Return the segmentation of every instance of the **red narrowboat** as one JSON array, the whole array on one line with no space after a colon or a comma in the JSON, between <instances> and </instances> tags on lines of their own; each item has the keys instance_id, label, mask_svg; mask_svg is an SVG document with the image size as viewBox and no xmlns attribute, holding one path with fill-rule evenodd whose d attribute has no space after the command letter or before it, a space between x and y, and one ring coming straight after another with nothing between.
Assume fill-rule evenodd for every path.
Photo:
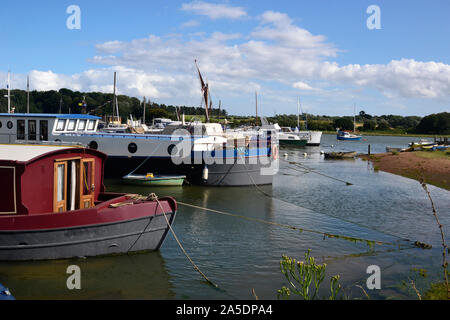
<instances>
[{"instance_id":1,"label":"red narrowboat","mask_svg":"<svg viewBox=\"0 0 450 320\"><path fill-rule=\"evenodd\" d=\"M103 181L103 172L106 155L98 151L77 146L27 145L10 145L0 145L0 260L41 260L126 253L135 251L158 250L162 244L175 218L177 207L176 201L170 197L161 198L105 192Z\"/></svg>"}]
</instances>

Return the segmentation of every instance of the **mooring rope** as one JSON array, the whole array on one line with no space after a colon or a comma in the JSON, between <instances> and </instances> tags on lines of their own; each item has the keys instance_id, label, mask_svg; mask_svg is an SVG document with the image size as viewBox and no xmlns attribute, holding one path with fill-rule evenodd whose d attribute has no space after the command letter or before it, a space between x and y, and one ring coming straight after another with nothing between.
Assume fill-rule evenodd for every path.
<instances>
[{"instance_id":1,"label":"mooring rope","mask_svg":"<svg viewBox=\"0 0 450 320\"><path fill-rule=\"evenodd\" d=\"M292 164L305 170L308 172L310 172L315 173L328 178L345 183L347 185L353 185L353 183L336 178L325 174L308 168L297 162L284 160L285 159L280 159L290 164ZM294 168L290 167L288 168L292 169Z\"/></svg>"},{"instance_id":2,"label":"mooring rope","mask_svg":"<svg viewBox=\"0 0 450 320\"><path fill-rule=\"evenodd\" d=\"M144 165L150 158L150 157L156 153L157 149L161 146L162 142L160 142L155 148L149 156L147 156L147 158L136 168L131 172L127 175L131 175Z\"/></svg>"},{"instance_id":3,"label":"mooring rope","mask_svg":"<svg viewBox=\"0 0 450 320\"><path fill-rule=\"evenodd\" d=\"M316 230L299 227L296 227L291 225L274 222L252 217L245 216L231 213L219 210L212 209L191 204L183 202L177 201L177 203L183 206L189 207L223 215L228 216L240 218L247 220L265 224L272 225L302 232L306 232L310 233L319 234L325 237L332 238L343 239L351 241L358 241L365 242L369 245L377 244L378 245L382 245L399 246L399 244L394 242L390 242L374 240L367 239L347 236L342 235L338 234L334 234ZM410 242L410 240L402 239L402 241ZM414 247L418 247L419 245L413 244Z\"/></svg>"},{"instance_id":4,"label":"mooring rope","mask_svg":"<svg viewBox=\"0 0 450 320\"><path fill-rule=\"evenodd\" d=\"M271 224L277 225L283 227L287 227L291 229L309 232L323 235L325 240L325 237L334 238L342 238L347 240L356 241L363 241L370 245L375 244L379 244L400 246L392 242L388 242L372 240L365 239L361 238L351 237L335 234L331 234L320 231L301 228L299 228L287 225L279 224L255 218L251 219L256 219L255 221ZM272 199L276 199L294 206L301 207L281 199L279 199L269 194L261 189L255 182L253 178L246 169L246 172L252 182L254 187L264 195ZM414 242L408 239L398 239L401 241L412 243L412 246L424 249L431 249L432 247L431 245L417 241ZM199 207L201 209L209 211L211 209ZM247 219L249 217L239 216L243 218ZM315 212L313 210L306 208L305 209ZM244 166L248 169L244 161ZM215 210L216 213L220 213L219 211ZM234 214L226 214L231 216ZM243 159L241 155L242 160Z\"/></svg>"},{"instance_id":5,"label":"mooring rope","mask_svg":"<svg viewBox=\"0 0 450 320\"><path fill-rule=\"evenodd\" d=\"M207 281L207 283L216 288L218 288L218 285L211 281L199 268L189 256L179 240L174 231L171 225L161 204L156 194L152 193L146 198L148 199L157 202L159 206L163 213L163 215L170 230L181 250L197 272ZM178 200L177 203L179 203Z\"/></svg>"}]
</instances>

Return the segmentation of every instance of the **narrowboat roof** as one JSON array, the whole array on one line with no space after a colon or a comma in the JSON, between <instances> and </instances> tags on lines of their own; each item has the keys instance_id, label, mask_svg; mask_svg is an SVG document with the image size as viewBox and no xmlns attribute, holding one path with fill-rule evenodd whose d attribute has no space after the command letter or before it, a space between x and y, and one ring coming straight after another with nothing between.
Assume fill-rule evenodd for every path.
<instances>
[{"instance_id":1,"label":"narrowboat roof","mask_svg":"<svg viewBox=\"0 0 450 320\"><path fill-rule=\"evenodd\" d=\"M37 117L51 118L72 119L82 119L97 120L101 119L101 117L85 114L56 114L34 113L0 113L1 118L2 117Z\"/></svg>"},{"instance_id":2,"label":"narrowboat roof","mask_svg":"<svg viewBox=\"0 0 450 320\"><path fill-rule=\"evenodd\" d=\"M26 144L22 145L6 144L0 144L0 161L11 161L28 162L34 159L42 156L46 154L64 150L75 149L85 149L78 146L70 146L40 145L36 145ZM95 152L101 154L101 153L97 151Z\"/></svg>"}]
</instances>

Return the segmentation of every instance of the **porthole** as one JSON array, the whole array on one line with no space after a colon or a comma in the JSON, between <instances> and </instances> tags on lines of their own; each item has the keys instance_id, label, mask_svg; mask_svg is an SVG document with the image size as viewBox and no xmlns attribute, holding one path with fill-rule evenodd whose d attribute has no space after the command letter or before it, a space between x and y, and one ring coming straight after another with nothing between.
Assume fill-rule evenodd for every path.
<instances>
[{"instance_id":1,"label":"porthole","mask_svg":"<svg viewBox=\"0 0 450 320\"><path fill-rule=\"evenodd\" d=\"M12 121L8 121L7 123L7 127L8 129L12 129L13 127L13 122Z\"/></svg>"},{"instance_id":2,"label":"porthole","mask_svg":"<svg viewBox=\"0 0 450 320\"><path fill-rule=\"evenodd\" d=\"M169 146L167 150L169 155L174 155L176 154L178 150L177 151L176 145L173 144Z\"/></svg>"},{"instance_id":3,"label":"porthole","mask_svg":"<svg viewBox=\"0 0 450 320\"><path fill-rule=\"evenodd\" d=\"M98 149L98 143L96 141L92 141L88 144L89 148L96 150Z\"/></svg>"},{"instance_id":4,"label":"porthole","mask_svg":"<svg viewBox=\"0 0 450 320\"><path fill-rule=\"evenodd\" d=\"M0 128L2 128L2 122L0 120Z\"/></svg>"},{"instance_id":5,"label":"porthole","mask_svg":"<svg viewBox=\"0 0 450 320\"><path fill-rule=\"evenodd\" d=\"M128 146L128 151L133 154L137 152L137 145L134 143L130 143Z\"/></svg>"}]
</instances>

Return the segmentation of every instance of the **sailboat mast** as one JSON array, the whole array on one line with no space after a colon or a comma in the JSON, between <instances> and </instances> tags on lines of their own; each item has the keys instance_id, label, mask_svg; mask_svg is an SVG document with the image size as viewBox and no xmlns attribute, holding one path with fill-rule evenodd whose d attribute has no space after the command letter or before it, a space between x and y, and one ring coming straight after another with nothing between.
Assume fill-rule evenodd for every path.
<instances>
[{"instance_id":1,"label":"sailboat mast","mask_svg":"<svg viewBox=\"0 0 450 320\"><path fill-rule=\"evenodd\" d=\"M146 99L144 95L143 102L143 124L145 124L145 119Z\"/></svg>"},{"instance_id":2,"label":"sailboat mast","mask_svg":"<svg viewBox=\"0 0 450 320\"><path fill-rule=\"evenodd\" d=\"M297 127L299 131L300 129L300 99L298 96L297 107Z\"/></svg>"},{"instance_id":3,"label":"sailboat mast","mask_svg":"<svg viewBox=\"0 0 450 320\"><path fill-rule=\"evenodd\" d=\"M29 89L29 76L27 76L27 113L30 113L30 104Z\"/></svg>"},{"instance_id":4,"label":"sailboat mast","mask_svg":"<svg viewBox=\"0 0 450 320\"><path fill-rule=\"evenodd\" d=\"M197 60L195 60L196 67L198 72L199 79L201 84L202 91L205 104L205 108L206 122L209 123L209 111L208 109L209 105L208 101L209 97L209 91L207 82L206 85L201 75L197 62Z\"/></svg>"},{"instance_id":5,"label":"sailboat mast","mask_svg":"<svg viewBox=\"0 0 450 320\"><path fill-rule=\"evenodd\" d=\"M354 104L354 133L356 133L356 104Z\"/></svg>"},{"instance_id":6,"label":"sailboat mast","mask_svg":"<svg viewBox=\"0 0 450 320\"><path fill-rule=\"evenodd\" d=\"M114 122L114 117L116 106L116 72L114 72L114 81L113 98L113 108L112 119Z\"/></svg>"},{"instance_id":7,"label":"sailboat mast","mask_svg":"<svg viewBox=\"0 0 450 320\"><path fill-rule=\"evenodd\" d=\"M11 101L10 86L11 88L10 81L10 71L8 71L8 86L7 84L8 88L8 113L11 113Z\"/></svg>"},{"instance_id":8,"label":"sailboat mast","mask_svg":"<svg viewBox=\"0 0 450 320\"><path fill-rule=\"evenodd\" d=\"M256 108L256 116L255 121L257 127L258 125L258 99L257 92L255 92L255 96Z\"/></svg>"}]
</instances>

